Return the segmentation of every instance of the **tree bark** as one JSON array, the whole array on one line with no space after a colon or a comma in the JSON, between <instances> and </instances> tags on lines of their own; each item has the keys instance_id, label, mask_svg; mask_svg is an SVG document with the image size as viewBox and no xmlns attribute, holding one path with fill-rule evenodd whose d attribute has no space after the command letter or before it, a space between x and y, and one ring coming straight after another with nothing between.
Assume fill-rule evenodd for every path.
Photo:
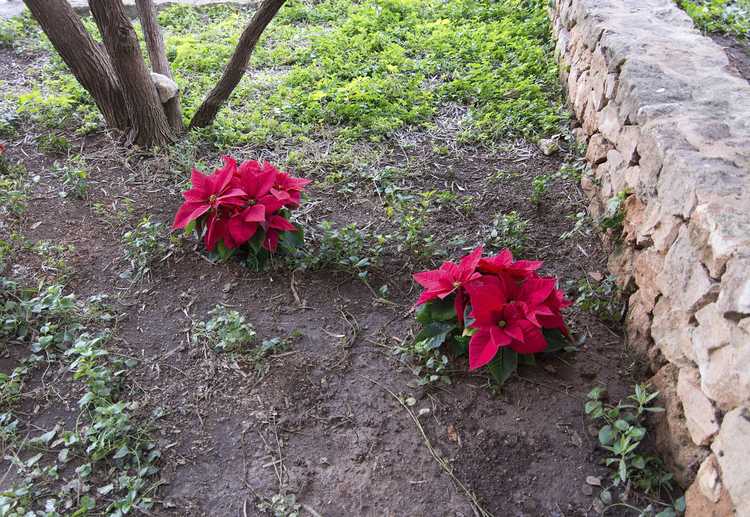
<instances>
[{"instance_id":1,"label":"tree bark","mask_svg":"<svg viewBox=\"0 0 750 517\"><path fill-rule=\"evenodd\" d=\"M205 127L212 123L218 111L230 95L242 78L246 70L251 55L258 40L267 26L282 6L286 0L265 0L260 6L250 22L243 32L236 48L221 78L197 110L190 123L190 127Z\"/></svg>"},{"instance_id":2,"label":"tree bark","mask_svg":"<svg viewBox=\"0 0 750 517\"><path fill-rule=\"evenodd\" d=\"M89 0L89 7L99 29L114 69L122 88L131 125L128 141L146 147L165 144L174 140L171 130L157 92L142 56L135 31L126 14L121 0Z\"/></svg>"},{"instance_id":3,"label":"tree bark","mask_svg":"<svg viewBox=\"0 0 750 517\"><path fill-rule=\"evenodd\" d=\"M24 0L25 4L62 58L78 81L92 96L109 127L119 129L127 129L129 125L129 117L123 92L114 69L107 55L86 30L80 19L66 0Z\"/></svg>"},{"instance_id":4,"label":"tree bark","mask_svg":"<svg viewBox=\"0 0 750 517\"><path fill-rule=\"evenodd\" d=\"M152 69L156 73L172 78L171 68L167 59L164 42L156 16L156 11L153 0L136 0L136 5L145 37ZM184 130L178 94L163 105L170 126L175 134L180 134Z\"/></svg>"}]
</instances>

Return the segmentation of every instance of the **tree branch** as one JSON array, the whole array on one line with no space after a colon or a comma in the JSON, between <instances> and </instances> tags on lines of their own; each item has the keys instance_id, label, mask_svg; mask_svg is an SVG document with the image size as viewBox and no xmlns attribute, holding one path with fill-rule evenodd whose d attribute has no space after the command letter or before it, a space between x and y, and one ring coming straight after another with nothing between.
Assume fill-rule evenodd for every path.
<instances>
[{"instance_id":1,"label":"tree branch","mask_svg":"<svg viewBox=\"0 0 750 517\"><path fill-rule=\"evenodd\" d=\"M154 72L165 76L172 79L171 69L166 54L164 42L156 16L156 12L153 0L136 0L136 5L145 37L147 47L152 68ZM179 92L176 96L168 100L164 105L164 109L169 123L175 134L180 134L184 130L181 113L180 105Z\"/></svg>"},{"instance_id":2,"label":"tree branch","mask_svg":"<svg viewBox=\"0 0 750 517\"><path fill-rule=\"evenodd\" d=\"M212 123L220 107L224 104L244 75L251 55L260 36L282 6L286 0L265 0L260 6L250 22L243 32L236 48L220 80L208 95L196 112L190 123L190 127L205 127Z\"/></svg>"}]
</instances>

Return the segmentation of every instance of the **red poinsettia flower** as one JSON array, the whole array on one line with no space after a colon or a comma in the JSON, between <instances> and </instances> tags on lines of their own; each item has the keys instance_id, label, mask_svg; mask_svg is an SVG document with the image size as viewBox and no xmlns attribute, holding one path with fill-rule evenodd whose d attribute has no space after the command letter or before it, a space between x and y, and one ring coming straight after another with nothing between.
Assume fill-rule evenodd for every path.
<instances>
[{"instance_id":1,"label":"red poinsettia flower","mask_svg":"<svg viewBox=\"0 0 750 517\"><path fill-rule=\"evenodd\" d=\"M525 332L529 331L527 323L533 325L528 321L526 304L522 302L510 301L507 296L507 287L499 277L485 276L478 280L473 282L467 286L472 308L471 316L475 319L470 326L477 331L472 335L469 345L469 359L470 369L476 369L487 364L493 359L500 347L510 346L515 349L522 348L525 338Z\"/></svg>"},{"instance_id":2,"label":"red poinsettia flower","mask_svg":"<svg viewBox=\"0 0 750 517\"><path fill-rule=\"evenodd\" d=\"M454 305L458 321L462 326L466 300L464 287L474 280L480 278L480 274L475 271L484 249L480 246L462 259L458 264L448 261L444 262L439 269L417 273L413 275L414 280L425 288L415 304L419 305L435 299L443 299L456 292Z\"/></svg>"},{"instance_id":3,"label":"red poinsettia flower","mask_svg":"<svg viewBox=\"0 0 750 517\"><path fill-rule=\"evenodd\" d=\"M279 171L266 161L263 168L269 168L275 172L275 181L271 189L271 194L279 200L283 202L284 206L295 208L299 206L301 198L301 193L305 186L311 182L311 180L293 177L286 173Z\"/></svg>"},{"instance_id":4,"label":"red poinsettia flower","mask_svg":"<svg viewBox=\"0 0 750 517\"><path fill-rule=\"evenodd\" d=\"M542 266L543 261L519 260L514 262L512 252L507 249L502 249L497 255L480 260L478 268L481 272L498 275L510 280L519 281L529 277Z\"/></svg>"},{"instance_id":5,"label":"red poinsettia flower","mask_svg":"<svg viewBox=\"0 0 750 517\"><path fill-rule=\"evenodd\" d=\"M543 326L536 317L549 316L555 316L553 309L546 302L555 289L556 283L556 278L532 276L530 278L526 279L517 293L515 300L524 303L526 307L527 319L533 324L538 327Z\"/></svg>"},{"instance_id":6,"label":"red poinsettia flower","mask_svg":"<svg viewBox=\"0 0 750 517\"><path fill-rule=\"evenodd\" d=\"M264 248L272 253L276 251L279 241L279 234L282 232L291 231L295 231L298 229L284 217L277 215L272 215L268 220L266 227L266 234L262 244Z\"/></svg>"},{"instance_id":7,"label":"red poinsettia flower","mask_svg":"<svg viewBox=\"0 0 750 517\"><path fill-rule=\"evenodd\" d=\"M537 314L537 319L543 328L554 329L559 329L566 337L569 333L568 329L565 324L561 313L562 309L569 307L573 302L565 298L564 292L558 289L554 289L543 303L552 311L552 315L541 314Z\"/></svg>"},{"instance_id":8,"label":"red poinsettia flower","mask_svg":"<svg viewBox=\"0 0 750 517\"><path fill-rule=\"evenodd\" d=\"M236 169L236 162L229 157L225 157L225 166L217 170L209 176L204 175L194 168L191 175L192 188L182 194L185 201L176 214L173 224L173 229L183 228L190 222L211 211L215 216L218 208L230 206L239 207L245 204L246 193L242 189L232 187L231 182Z\"/></svg>"}]
</instances>

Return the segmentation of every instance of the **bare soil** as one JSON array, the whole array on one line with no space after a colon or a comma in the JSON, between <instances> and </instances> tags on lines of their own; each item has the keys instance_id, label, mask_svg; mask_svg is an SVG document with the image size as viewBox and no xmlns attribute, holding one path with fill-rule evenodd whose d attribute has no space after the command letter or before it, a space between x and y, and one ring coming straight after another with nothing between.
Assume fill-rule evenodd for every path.
<instances>
[{"instance_id":1,"label":"bare soil","mask_svg":"<svg viewBox=\"0 0 750 517\"><path fill-rule=\"evenodd\" d=\"M169 223L180 202L173 165L162 157L139 156L118 148L116 140L105 134L79 138L67 132L73 149L85 156L91 177L88 199L61 198L59 180L51 170L52 162L66 157L42 154L36 149L32 128L22 128L20 136L7 142L8 156L40 176L25 217L1 225L2 234L18 228L28 241L48 240L75 245L67 288L81 297L108 293L121 317L111 351L139 360L128 375L129 397L139 403L139 416L153 422L153 434L163 452L155 515L257 515L257 496L269 497L283 488L322 516L474 516L470 501L436 462L414 421L389 392L416 397L420 422L433 448L447 460L456 477L496 516L593 516L586 475L606 475L583 411L586 393L595 385L606 385L613 399L624 396L632 380L621 334L588 313L572 310L569 323L582 343L578 352L541 359L535 367L525 367L496 393L483 373L467 373L466 363L456 363L452 385L430 390L413 387L414 375L391 351L415 329L412 308L417 293L404 262L394 256L376 277L390 286L389 304L378 300L356 277L335 271L294 272L279 266L263 273L253 273L235 261L211 264L193 241L183 241L174 254L154 267L148 279L133 285L119 277L124 268L119 237L145 214ZM571 182L556 180L538 208L529 202L533 176L558 171L562 157L544 157L532 146L512 141L501 151L456 146L448 156L435 155L428 135L416 135L409 149L388 142L380 165L400 164L422 178L422 188L461 188L477 196L478 204L469 216L445 207L432 221L434 235L469 235L499 211L517 210L530 221L528 255L545 261L545 272L572 281L605 269L606 255L594 234L561 241L559 235L573 227L568 215L581 209L581 194ZM289 337L291 349L270 359L270 370L260 378L244 359L218 355L189 341L188 330L218 302L237 309L256 327L259 338ZM20 410L29 429L46 429L61 421L69 425L77 413L75 384L66 382L64 372L35 371L31 387L46 386L51 374L61 378L53 393L44 389L25 399ZM365 188L348 198L314 182L308 202L310 221L329 216L341 221L365 223L382 205L376 193ZM6 273L31 282L50 274L33 253L19 252ZM7 79L23 71L16 56L0 50L0 75ZM8 372L24 351L6 350L0 368ZM499 170L514 171L512 179L489 181L487 177ZM275 149L242 149L239 153L271 157ZM122 220L102 214L101 205L127 215ZM205 149L205 158L213 161L219 152ZM0 483L5 490L13 476Z\"/></svg>"}]
</instances>

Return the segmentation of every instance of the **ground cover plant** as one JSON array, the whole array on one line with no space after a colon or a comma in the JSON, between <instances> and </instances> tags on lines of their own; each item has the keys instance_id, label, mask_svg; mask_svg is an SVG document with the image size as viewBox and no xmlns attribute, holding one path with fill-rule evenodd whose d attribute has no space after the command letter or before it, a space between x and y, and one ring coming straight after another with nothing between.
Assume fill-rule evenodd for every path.
<instances>
[{"instance_id":1,"label":"ground cover plant","mask_svg":"<svg viewBox=\"0 0 750 517\"><path fill-rule=\"evenodd\" d=\"M15 511L58 514L115 513L162 515L363 515L411 512L416 515L585 515L593 505L586 477L606 478L611 470L599 460L610 456L589 433L583 403L593 386L605 385L615 401L627 397L638 364L622 348L619 304L610 304L605 255L577 183L585 165L566 125L544 1L288 0L265 31L234 94L210 127L190 130L175 145L147 151L129 146L107 129L93 100L70 74L29 16L0 23L0 138L5 147L0 198L0 267L30 301L55 286L61 299L76 292L74 330L60 343L61 320L35 323L39 336L0 343L2 457L0 491ZM414 339L423 327L413 318L420 287L411 276L464 256L484 244L486 261L509 247L514 261L544 261L534 272L541 278L559 278L573 304L565 310L565 325L577 350L521 360L499 390L487 366L470 371L448 346ZM276 213L304 232L289 253L282 254L283 232L276 253L263 265L253 261L247 244L226 261L206 247L212 193L180 198L218 170L250 169L257 180L268 163L295 178L309 179L303 197ZM180 89L184 118L191 117L217 78L255 7L174 5L159 11L168 59ZM191 235L169 230L183 201L199 203L186 216L208 207ZM452 295L445 296L455 341L474 323L466 311L460 333ZM560 134L558 153L546 157L537 147L539 139ZM251 220L261 249L268 228ZM95 39L96 23L83 19ZM597 311L618 316L602 322ZM645 507L634 493L628 504ZM422 304L441 309L439 299ZM630 513L619 506L607 514Z\"/></svg>"},{"instance_id":2,"label":"ground cover plant","mask_svg":"<svg viewBox=\"0 0 750 517\"><path fill-rule=\"evenodd\" d=\"M707 32L716 32L730 34L746 40L750 35L750 3L746 0L678 0L678 5L686 11L700 29Z\"/></svg>"}]
</instances>

